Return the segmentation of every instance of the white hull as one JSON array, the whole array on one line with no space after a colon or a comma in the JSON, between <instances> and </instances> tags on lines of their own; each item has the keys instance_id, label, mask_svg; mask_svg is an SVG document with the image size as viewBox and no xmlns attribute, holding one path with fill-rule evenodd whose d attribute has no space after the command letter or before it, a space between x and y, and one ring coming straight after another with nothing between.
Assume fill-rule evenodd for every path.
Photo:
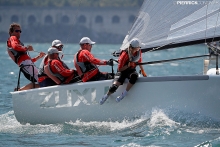
<instances>
[{"instance_id":1,"label":"white hull","mask_svg":"<svg viewBox=\"0 0 220 147\"><path fill-rule=\"evenodd\" d=\"M219 92L220 84L220 76L209 76L206 75L202 76L177 76L140 78L135 85L129 92L127 96L120 102L116 104L115 99L125 88L126 84L120 86L116 93L113 94L103 105L99 105L99 99L105 94L112 82L111 80L91 82L49 87L17 92L11 92L13 100L14 113L17 119L20 123L42 124L65 123L63 122L75 121L78 119L84 121L97 121L120 120L127 118L131 118L142 115L146 112L151 110L155 107L164 109L169 108L173 108L178 110L195 114L199 114L210 117L218 121L220 120L220 106L219 108L220 100Z\"/></svg>"}]
</instances>

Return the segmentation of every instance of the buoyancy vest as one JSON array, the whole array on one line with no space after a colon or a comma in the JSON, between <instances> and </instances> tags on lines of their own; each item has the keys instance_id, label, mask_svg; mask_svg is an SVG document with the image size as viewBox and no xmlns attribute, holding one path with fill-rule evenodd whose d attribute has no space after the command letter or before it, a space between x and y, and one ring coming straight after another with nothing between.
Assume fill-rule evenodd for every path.
<instances>
[{"instance_id":1,"label":"buoyancy vest","mask_svg":"<svg viewBox=\"0 0 220 147\"><path fill-rule=\"evenodd\" d=\"M137 51L137 55L135 56L130 52L129 52L128 48L125 50L124 51L128 54L129 58L129 62L138 62L141 56L141 51L139 51L141 50Z\"/></svg>"},{"instance_id":2,"label":"buoyancy vest","mask_svg":"<svg viewBox=\"0 0 220 147\"><path fill-rule=\"evenodd\" d=\"M138 62L140 60L141 56L141 51L140 50L138 51L136 56L134 56L130 53L129 52L127 47L126 49L121 51L120 55L123 53L121 52L126 52L126 53L129 57L129 61L128 61L124 64L126 65L130 62ZM131 67L128 68L125 70L121 72L126 72L124 73L128 72L132 71L132 72L136 69L134 68L129 68Z\"/></svg>"},{"instance_id":3,"label":"buoyancy vest","mask_svg":"<svg viewBox=\"0 0 220 147\"><path fill-rule=\"evenodd\" d=\"M57 73L53 73L51 70L50 65L52 60L49 60L48 64L46 65L44 65L44 71L46 75L59 85L60 84L64 83L66 79L66 78L61 75L62 74ZM61 61L64 67L67 67L67 65L63 62Z\"/></svg>"},{"instance_id":4,"label":"buoyancy vest","mask_svg":"<svg viewBox=\"0 0 220 147\"><path fill-rule=\"evenodd\" d=\"M48 55L46 55L42 60L39 67L38 72L38 77L44 76L48 76L44 73L45 59L46 61L48 59Z\"/></svg>"},{"instance_id":5,"label":"buoyancy vest","mask_svg":"<svg viewBox=\"0 0 220 147\"><path fill-rule=\"evenodd\" d=\"M83 74L89 71L93 70L98 69L97 66L89 62L79 62L78 57L80 53L82 50L79 50L74 56L74 64L76 68L77 72L79 76L83 76Z\"/></svg>"},{"instance_id":6,"label":"buoyancy vest","mask_svg":"<svg viewBox=\"0 0 220 147\"><path fill-rule=\"evenodd\" d=\"M25 52L19 51L17 51L13 48L8 47L9 43L10 44L8 40L7 43L7 50L9 55L16 64L18 64L18 61L21 55L23 55L27 54L26 50ZM21 42L20 41L20 45L24 46L25 45Z\"/></svg>"},{"instance_id":7,"label":"buoyancy vest","mask_svg":"<svg viewBox=\"0 0 220 147\"><path fill-rule=\"evenodd\" d=\"M45 61L46 60L48 60L48 55L46 55L41 62L39 68L38 73L38 77L45 76L47 76L44 71ZM60 60L65 68L69 69L69 68L65 63Z\"/></svg>"}]
</instances>

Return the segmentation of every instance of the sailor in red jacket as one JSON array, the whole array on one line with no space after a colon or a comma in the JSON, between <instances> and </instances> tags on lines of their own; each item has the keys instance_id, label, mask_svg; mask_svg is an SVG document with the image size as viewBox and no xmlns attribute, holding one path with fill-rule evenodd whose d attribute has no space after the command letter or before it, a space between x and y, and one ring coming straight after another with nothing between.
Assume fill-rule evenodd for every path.
<instances>
[{"instance_id":1,"label":"sailor in red jacket","mask_svg":"<svg viewBox=\"0 0 220 147\"><path fill-rule=\"evenodd\" d=\"M43 67L45 68L43 69L48 68L49 72L48 73L45 69L45 73L53 80L58 84L66 84L70 83L79 82L80 80L78 75L75 69L69 69L64 62L59 59L59 52L56 48L52 47L51 46L48 50L48 61L47 66Z\"/></svg>"},{"instance_id":2,"label":"sailor in red jacket","mask_svg":"<svg viewBox=\"0 0 220 147\"><path fill-rule=\"evenodd\" d=\"M53 81L55 80L53 80L47 76L47 75L44 71L44 66L48 64L48 55L46 55L42 60L40 65L39 67L38 78L39 86L41 87L45 87L49 86L58 85ZM63 56L62 50L64 46L62 42L61 41L56 39L57 40L53 40L51 47L52 47L56 48L59 52L59 60L61 60ZM65 65L66 67L68 66L66 65Z\"/></svg>"},{"instance_id":3,"label":"sailor in red jacket","mask_svg":"<svg viewBox=\"0 0 220 147\"><path fill-rule=\"evenodd\" d=\"M99 71L98 67L95 65L108 65L113 66L113 61L111 60L107 61L105 60L101 60L94 57L91 52L92 46L93 45L96 43L92 41L87 37L83 37L80 41L79 43L81 48L79 50L75 55L74 58L74 64L79 75L82 79L83 82L92 81L96 81L100 80L111 79L112 77L111 75L107 73L103 73Z\"/></svg>"},{"instance_id":4,"label":"sailor in red jacket","mask_svg":"<svg viewBox=\"0 0 220 147\"><path fill-rule=\"evenodd\" d=\"M35 66L33 62L35 62L39 59L43 57L46 54L42 52L38 53L40 54L34 58L30 59L32 58L28 55L28 51L32 51L34 50L32 46L30 45L26 47L19 39L20 39L21 29L20 25L16 23L14 23L10 25L9 32L10 37L8 38L7 43L7 50L9 55L16 64L20 67L22 67L21 70L26 78L31 81L37 82L35 84L35 87L39 87L38 82L37 84L38 78L38 70ZM34 86L32 83L29 84L19 89L15 89L18 90L25 90L33 88ZM33 67L31 66L27 66L29 65L33 65ZM34 70L33 72L33 68L34 66ZM33 74L34 71L34 76ZM22 66L23 64L23 68Z\"/></svg>"},{"instance_id":5,"label":"sailor in red jacket","mask_svg":"<svg viewBox=\"0 0 220 147\"><path fill-rule=\"evenodd\" d=\"M130 42L130 46L126 49L122 51L118 60L118 72L116 75L118 74L119 77L114 79L116 80L114 82L112 85L109 89L108 93L103 96L101 100L100 98L100 105L102 105L107 99L110 95L116 91L119 86L123 84L126 78L130 79L129 80L129 81L126 88L122 94L116 98L116 102L120 102L127 94L128 92L136 82L138 78L138 74L136 71L136 63L141 63L142 61L142 54L140 48L141 43L140 42L137 38L135 38ZM147 75L144 70L142 66L143 65L139 65L141 72L144 77L148 76Z\"/></svg>"}]
</instances>

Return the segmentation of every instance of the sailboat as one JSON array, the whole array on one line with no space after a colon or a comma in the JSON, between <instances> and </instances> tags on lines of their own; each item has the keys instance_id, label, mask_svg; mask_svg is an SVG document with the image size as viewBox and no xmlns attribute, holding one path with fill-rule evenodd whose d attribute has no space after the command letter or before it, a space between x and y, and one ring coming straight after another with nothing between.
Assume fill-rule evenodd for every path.
<instances>
[{"instance_id":1,"label":"sailboat","mask_svg":"<svg viewBox=\"0 0 220 147\"><path fill-rule=\"evenodd\" d=\"M99 100L107 91L113 80L108 80L62 85L11 92L13 101L14 114L17 120L23 124L27 123L34 124L48 124L61 123L80 120L85 122L90 121L120 121L124 119L131 119L142 116L156 107L162 109L175 109L179 111L197 115L198 114L220 122L219 104L220 104L219 90L220 86L220 77L218 74L218 47L207 47L207 50L211 48L208 54L204 55L157 61L145 62L141 63L142 65L149 64L153 64L193 58L199 58L204 57L204 63L206 63L206 70L203 75L148 77L140 77L127 96L121 102L117 103L115 99L125 88L125 84L119 87L117 91L109 97L105 104L99 106ZM200 1L178 1L168 0L164 1L158 0L145 0L141 7L138 15L133 25L122 43L121 50L126 49L133 38L137 38L143 43L142 52L153 52L191 45L204 43L208 44L219 40L220 34L219 20L220 6L220 0ZM210 70L208 64L211 58L216 58L216 68ZM117 51L112 55L117 56Z\"/></svg>"}]
</instances>

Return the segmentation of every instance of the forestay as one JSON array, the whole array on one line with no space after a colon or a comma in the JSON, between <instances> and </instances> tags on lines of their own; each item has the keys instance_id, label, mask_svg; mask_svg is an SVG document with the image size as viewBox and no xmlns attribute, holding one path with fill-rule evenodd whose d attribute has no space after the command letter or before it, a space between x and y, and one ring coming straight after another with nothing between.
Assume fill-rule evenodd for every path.
<instances>
[{"instance_id":1,"label":"forestay","mask_svg":"<svg viewBox=\"0 0 220 147\"><path fill-rule=\"evenodd\" d=\"M168 48L188 45L207 42L217 40L220 35L220 23L219 16L220 4L220 0L193 1L180 1L168 0L164 1L158 0L145 0L135 21L131 29L128 33L123 42L121 49L125 49L129 45L128 43L131 39L135 37L140 39L144 44L141 51L145 52L152 49L156 47Z\"/></svg>"}]
</instances>

